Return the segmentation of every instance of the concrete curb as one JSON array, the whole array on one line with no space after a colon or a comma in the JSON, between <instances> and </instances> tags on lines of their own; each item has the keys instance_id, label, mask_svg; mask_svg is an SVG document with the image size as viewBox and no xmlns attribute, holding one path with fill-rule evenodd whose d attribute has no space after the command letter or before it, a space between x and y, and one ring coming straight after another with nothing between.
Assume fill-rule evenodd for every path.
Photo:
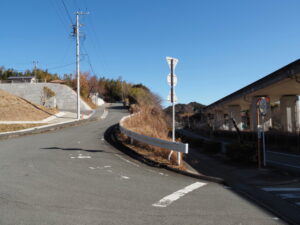
<instances>
[{"instance_id":1,"label":"concrete curb","mask_svg":"<svg viewBox=\"0 0 300 225\"><path fill-rule=\"evenodd\" d=\"M178 169L173 168L167 165L157 162L145 157L128 147L118 140L116 136L117 132L119 132L119 124L115 124L106 130L104 137L107 142L119 150L133 158L138 160L150 166L155 167L162 168L187 176L216 183L225 185L226 184L224 180L220 178L202 175L186 171L182 171Z\"/></svg>"}]
</instances>

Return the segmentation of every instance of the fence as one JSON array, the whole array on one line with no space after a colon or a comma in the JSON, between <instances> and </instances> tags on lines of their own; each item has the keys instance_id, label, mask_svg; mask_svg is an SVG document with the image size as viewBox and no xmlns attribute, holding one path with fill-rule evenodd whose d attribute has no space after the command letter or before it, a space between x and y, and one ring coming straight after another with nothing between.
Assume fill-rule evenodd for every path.
<instances>
[{"instance_id":1,"label":"fence","mask_svg":"<svg viewBox=\"0 0 300 225\"><path fill-rule=\"evenodd\" d=\"M140 142L159 147L172 150L174 151L181 152L187 154L188 154L188 144L177 142L168 141L143 135L132 131L127 129L123 126L123 122L127 119L128 119L133 116L131 115L130 115L122 118L120 122L120 132L129 137L130 137L131 141L136 140ZM180 164L180 159L178 159L178 164Z\"/></svg>"}]
</instances>

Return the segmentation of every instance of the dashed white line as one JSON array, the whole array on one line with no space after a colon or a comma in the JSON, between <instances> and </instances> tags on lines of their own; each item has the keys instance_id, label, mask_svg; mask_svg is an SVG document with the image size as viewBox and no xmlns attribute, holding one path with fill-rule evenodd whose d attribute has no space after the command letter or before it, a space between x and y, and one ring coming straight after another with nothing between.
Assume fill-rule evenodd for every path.
<instances>
[{"instance_id":1,"label":"dashed white line","mask_svg":"<svg viewBox=\"0 0 300 225\"><path fill-rule=\"evenodd\" d=\"M85 156L81 154L80 154L76 157L73 156L69 158L74 159L76 158L79 159L88 159L92 157L88 155Z\"/></svg>"},{"instance_id":2,"label":"dashed white line","mask_svg":"<svg viewBox=\"0 0 300 225\"><path fill-rule=\"evenodd\" d=\"M79 154L77 158L80 159L87 159L91 158L91 156L87 156L89 155L85 156L80 154L80 156Z\"/></svg>"},{"instance_id":3,"label":"dashed white line","mask_svg":"<svg viewBox=\"0 0 300 225\"><path fill-rule=\"evenodd\" d=\"M128 160L117 154L114 155L116 156L123 160L124 161L137 167L141 167L139 165Z\"/></svg>"},{"instance_id":4,"label":"dashed white line","mask_svg":"<svg viewBox=\"0 0 300 225\"><path fill-rule=\"evenodd\" d=\"M265 187L267 188L262 188L262 190L266 191L270 192L268 191L276 192L280 192L289 191L294 192L295 190L295 192L299 191L300 193L300 188L296 188L284 187Z\"/></svg>"},{"instance_id":5,"label":"dashed white line","mask_svg":"<svg viewBox=\"0 0 300 225\"><path fill-rule=\"evenodd\" d=\"M103 167L105 168L111 168L111 166L110 165L106 165L106 166Z\"/></svg>"},{"instance_id":6,"label":"dashed white line","mask_svg":"<svg viewBox=\"0 0 300 225\"><path fill-rule=\"evenodd\" d=\"M300 194L294 194L289 193L285 194L279 194L280 197L284 199L287 199L300 198Z\"/></svg>"},{"instance_id":7,"label":"dashed white line","mask_svg":"<svg viewBox=\"0 0 300 225\"><path fill-rule=\"evenodd\" d=\"M125 176L121 176L122 179L131 179L129 177Z\"/></svg>"},{"instance_id":8,"label":"dashed white line","mask_svg":"<svg viewBox=\"0 0 300 225\"><path fill-rule=\"evenodd\" d=\"M226 189L232 189L232 187L228 186L222 186Z\"/></svg>"},{"instance_id":9,"label":"dashed white line","mask_svg":"<svg viewBox=\"0 0 300 225\"><path fill-rule=\"evenodd\" d=\"M193 191L197 189L206 185L206 183L198 182L196 182L192 184L167 196L163 198L157 202L153 204L152 205L152 206L157 207L166 207L175 201L179 199L188 193Z\"/></svg>"}]
</instances>

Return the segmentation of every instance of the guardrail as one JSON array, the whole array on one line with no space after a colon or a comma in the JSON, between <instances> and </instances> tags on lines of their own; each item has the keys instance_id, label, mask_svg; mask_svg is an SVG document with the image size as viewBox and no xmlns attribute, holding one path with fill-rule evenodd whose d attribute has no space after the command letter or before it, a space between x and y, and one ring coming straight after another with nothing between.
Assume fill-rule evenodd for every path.
<instances>
[{"instance_id":1,"label":"guardrail","mask_svg":"<svg viewBox=\"0 0 300 225\"><path fill-rule=\"evenodd\" d=\"M123 126L123 122L127 119L131 117L133 116L131 115L123 117L120 121L120 132L129 137L130 137L131 141L132 144L134 139L140 142L159 147L172 150L174 151L181 152L187 154L188 154L188 144L178 142L174 142L160 139L147 136L137 133L128 129ZM180 166L180 158L178 158L178 163Z\"/></svg>"}]
</instances>

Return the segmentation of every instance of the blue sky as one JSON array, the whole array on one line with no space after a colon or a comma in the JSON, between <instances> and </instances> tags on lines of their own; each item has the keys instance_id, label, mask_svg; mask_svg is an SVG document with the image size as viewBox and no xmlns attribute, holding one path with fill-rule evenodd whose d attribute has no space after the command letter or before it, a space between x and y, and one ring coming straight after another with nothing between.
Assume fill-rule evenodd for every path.
<instances>
[{"instance_id":1,"label":"blue sky","mask_svg":"<svg viewBox=\"0 0 300 225\"><path fill-rule=\"evenodd\" d=\"M88 57L83 55L81 64L82 72L86 71L110 78L122 77L126 81L145 84L154 92L166 99L169 89L165 78L169 72L165 57L172 56L179 59L176 71L178 82L176 93L181 104L195 101L205 104L209 104L221 98L299 58L300 50L300 1L294 0L206 0L64 0L73 22L75 21L74 11L80 10L88 10L90 14L82 17L82 30L85 34L83 53L88 53L93 70L89 64ZM39 61L38 67L61 74L75 72L75 40L70 36L71 30L71 22L65 10L61 0L1 0L0 65L18 70L32 69L34 60ZM164 105L169 105L165 100Z\"/></svg>"}]
</instances>

